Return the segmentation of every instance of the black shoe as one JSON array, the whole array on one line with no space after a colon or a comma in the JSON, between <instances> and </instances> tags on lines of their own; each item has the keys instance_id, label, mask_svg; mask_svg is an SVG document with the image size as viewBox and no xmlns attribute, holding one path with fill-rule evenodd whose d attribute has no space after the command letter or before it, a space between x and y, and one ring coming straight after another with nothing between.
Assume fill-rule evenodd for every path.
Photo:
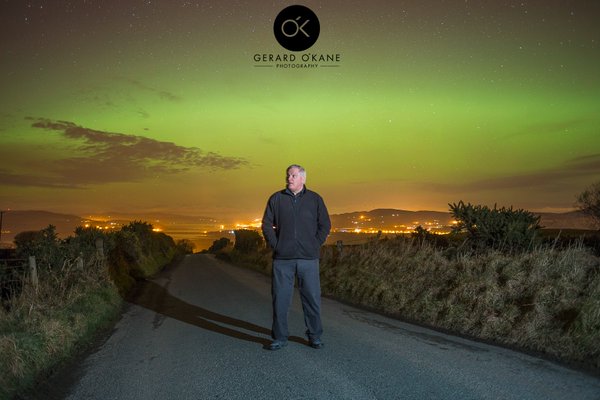
<instances>
[{"instance_id":1,"label":"black shoe","mask_svg":"<svg viewBox=\"0 0 600 400\"><path fill-rule=\"evenodd\" d=\"M287 341L278 341L276 340L267 346L267 349L273 351L282 349L283 347L287 346Z\"/></svg>"},{"instance_id":2,"label":"black shoe","mask_svg":"<svg viewBox=\"0 0 600 400\"><path fill-rule=\"evenodd\" d=\"M309 344L312 348L317 349L321 349L324 347L324 343L319 339L315 339L311 341L310 342Z\"/></svg>"}]
</instances>

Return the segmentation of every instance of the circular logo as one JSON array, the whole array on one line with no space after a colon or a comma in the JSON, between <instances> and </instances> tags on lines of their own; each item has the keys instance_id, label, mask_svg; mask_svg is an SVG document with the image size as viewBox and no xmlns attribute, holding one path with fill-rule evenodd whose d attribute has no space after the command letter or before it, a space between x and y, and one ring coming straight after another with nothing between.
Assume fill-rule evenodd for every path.
<instances>
[{"instance_id":1,"label":"circular logo","mask_svg":"<svg viewBox=\"0 0 600 400\"><path fill-rule=\"evenodd\" d=\"M320 26L319 21L315 13L307 7L300 5L292 5L282 10L275 19L274 26L274 35L280 45L286 49L292 51L302 51L308 49L317 41L320 31Z\"/></svg>"}]
</instances>

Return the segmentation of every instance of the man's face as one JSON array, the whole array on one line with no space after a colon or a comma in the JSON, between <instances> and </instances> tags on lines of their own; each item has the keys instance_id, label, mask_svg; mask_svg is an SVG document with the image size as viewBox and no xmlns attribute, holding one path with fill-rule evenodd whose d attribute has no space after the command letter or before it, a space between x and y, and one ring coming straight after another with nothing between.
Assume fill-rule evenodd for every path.
<instances>
[{"instance_id":1,"label":"man's face","mask_svg":"<svg viewBox=\"0 0 600 400\"><path fill-rule=\"evenodd\" d=\"M302 190L303 186L305 182L305 177L301 176L298 168L294 167L288 170L286 177L287 188L294 193L297 193Z\"/></svg>"}]
</instances>

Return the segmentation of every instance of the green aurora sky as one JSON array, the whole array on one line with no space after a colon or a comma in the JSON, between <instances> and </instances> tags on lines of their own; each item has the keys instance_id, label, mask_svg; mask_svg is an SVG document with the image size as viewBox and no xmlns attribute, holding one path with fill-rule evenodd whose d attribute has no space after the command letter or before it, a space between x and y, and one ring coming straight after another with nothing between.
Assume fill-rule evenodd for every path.
<instances>
[{"instance_id":1,"label":"green aurora sky","mask_svg":"<svg viewBox=\"0 0 600 400\"><path fill-rule=\"evenodd\" d=\"M307 186L322 194L331 213L382 208L448 210L447 203L457 201L523 208L536 211L571 210L577 194L600 178L600 7L596 1L303 1L320 19L321 33L315 45L301 54L340 54L339 66L310 68L257 68L254 54L291 54L275 41L272 21L289 2L193 1L6 1L0 2L1 61L0 66L0 209L39 209L85 215L113 212L168 212L224 218L255 218L261 215L268 195L283 187L285 167L295 162L307 167Z\"/></svg>"}]
</instances>

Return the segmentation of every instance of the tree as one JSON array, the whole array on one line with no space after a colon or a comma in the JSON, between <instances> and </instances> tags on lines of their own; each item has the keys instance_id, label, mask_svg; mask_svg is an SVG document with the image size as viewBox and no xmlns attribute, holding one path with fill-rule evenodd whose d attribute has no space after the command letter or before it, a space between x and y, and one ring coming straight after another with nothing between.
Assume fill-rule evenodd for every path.
<instances>
[{"instance_id":1,"label":"tree","mask_svg":"<svg viewBox=\"0 0 600 400\"><path fill-rule=\"evenodd\" d=\"M540 217L526 210L509 208L504 207L491 209L486 206L466 204L462 201L457 204L449 204L451 213L458 223L454 228L454 232L467 232L469 240L473 243L476 248L488 248L513 250L524 249L531 245L536 236L537 232L540 228Z\"/></svg>"},{"instance_id":2,"label":"tree","mask_svg":"<svg viewBox=\"0 0 600 400\"><path fill-rule=\"evenodd\" d=\"M600 182L596 182L598 183L593 184L584 190L578 197L575 206L582 212L593 220L596 226L600 226Z\"/></svg>"}]
</instances>

